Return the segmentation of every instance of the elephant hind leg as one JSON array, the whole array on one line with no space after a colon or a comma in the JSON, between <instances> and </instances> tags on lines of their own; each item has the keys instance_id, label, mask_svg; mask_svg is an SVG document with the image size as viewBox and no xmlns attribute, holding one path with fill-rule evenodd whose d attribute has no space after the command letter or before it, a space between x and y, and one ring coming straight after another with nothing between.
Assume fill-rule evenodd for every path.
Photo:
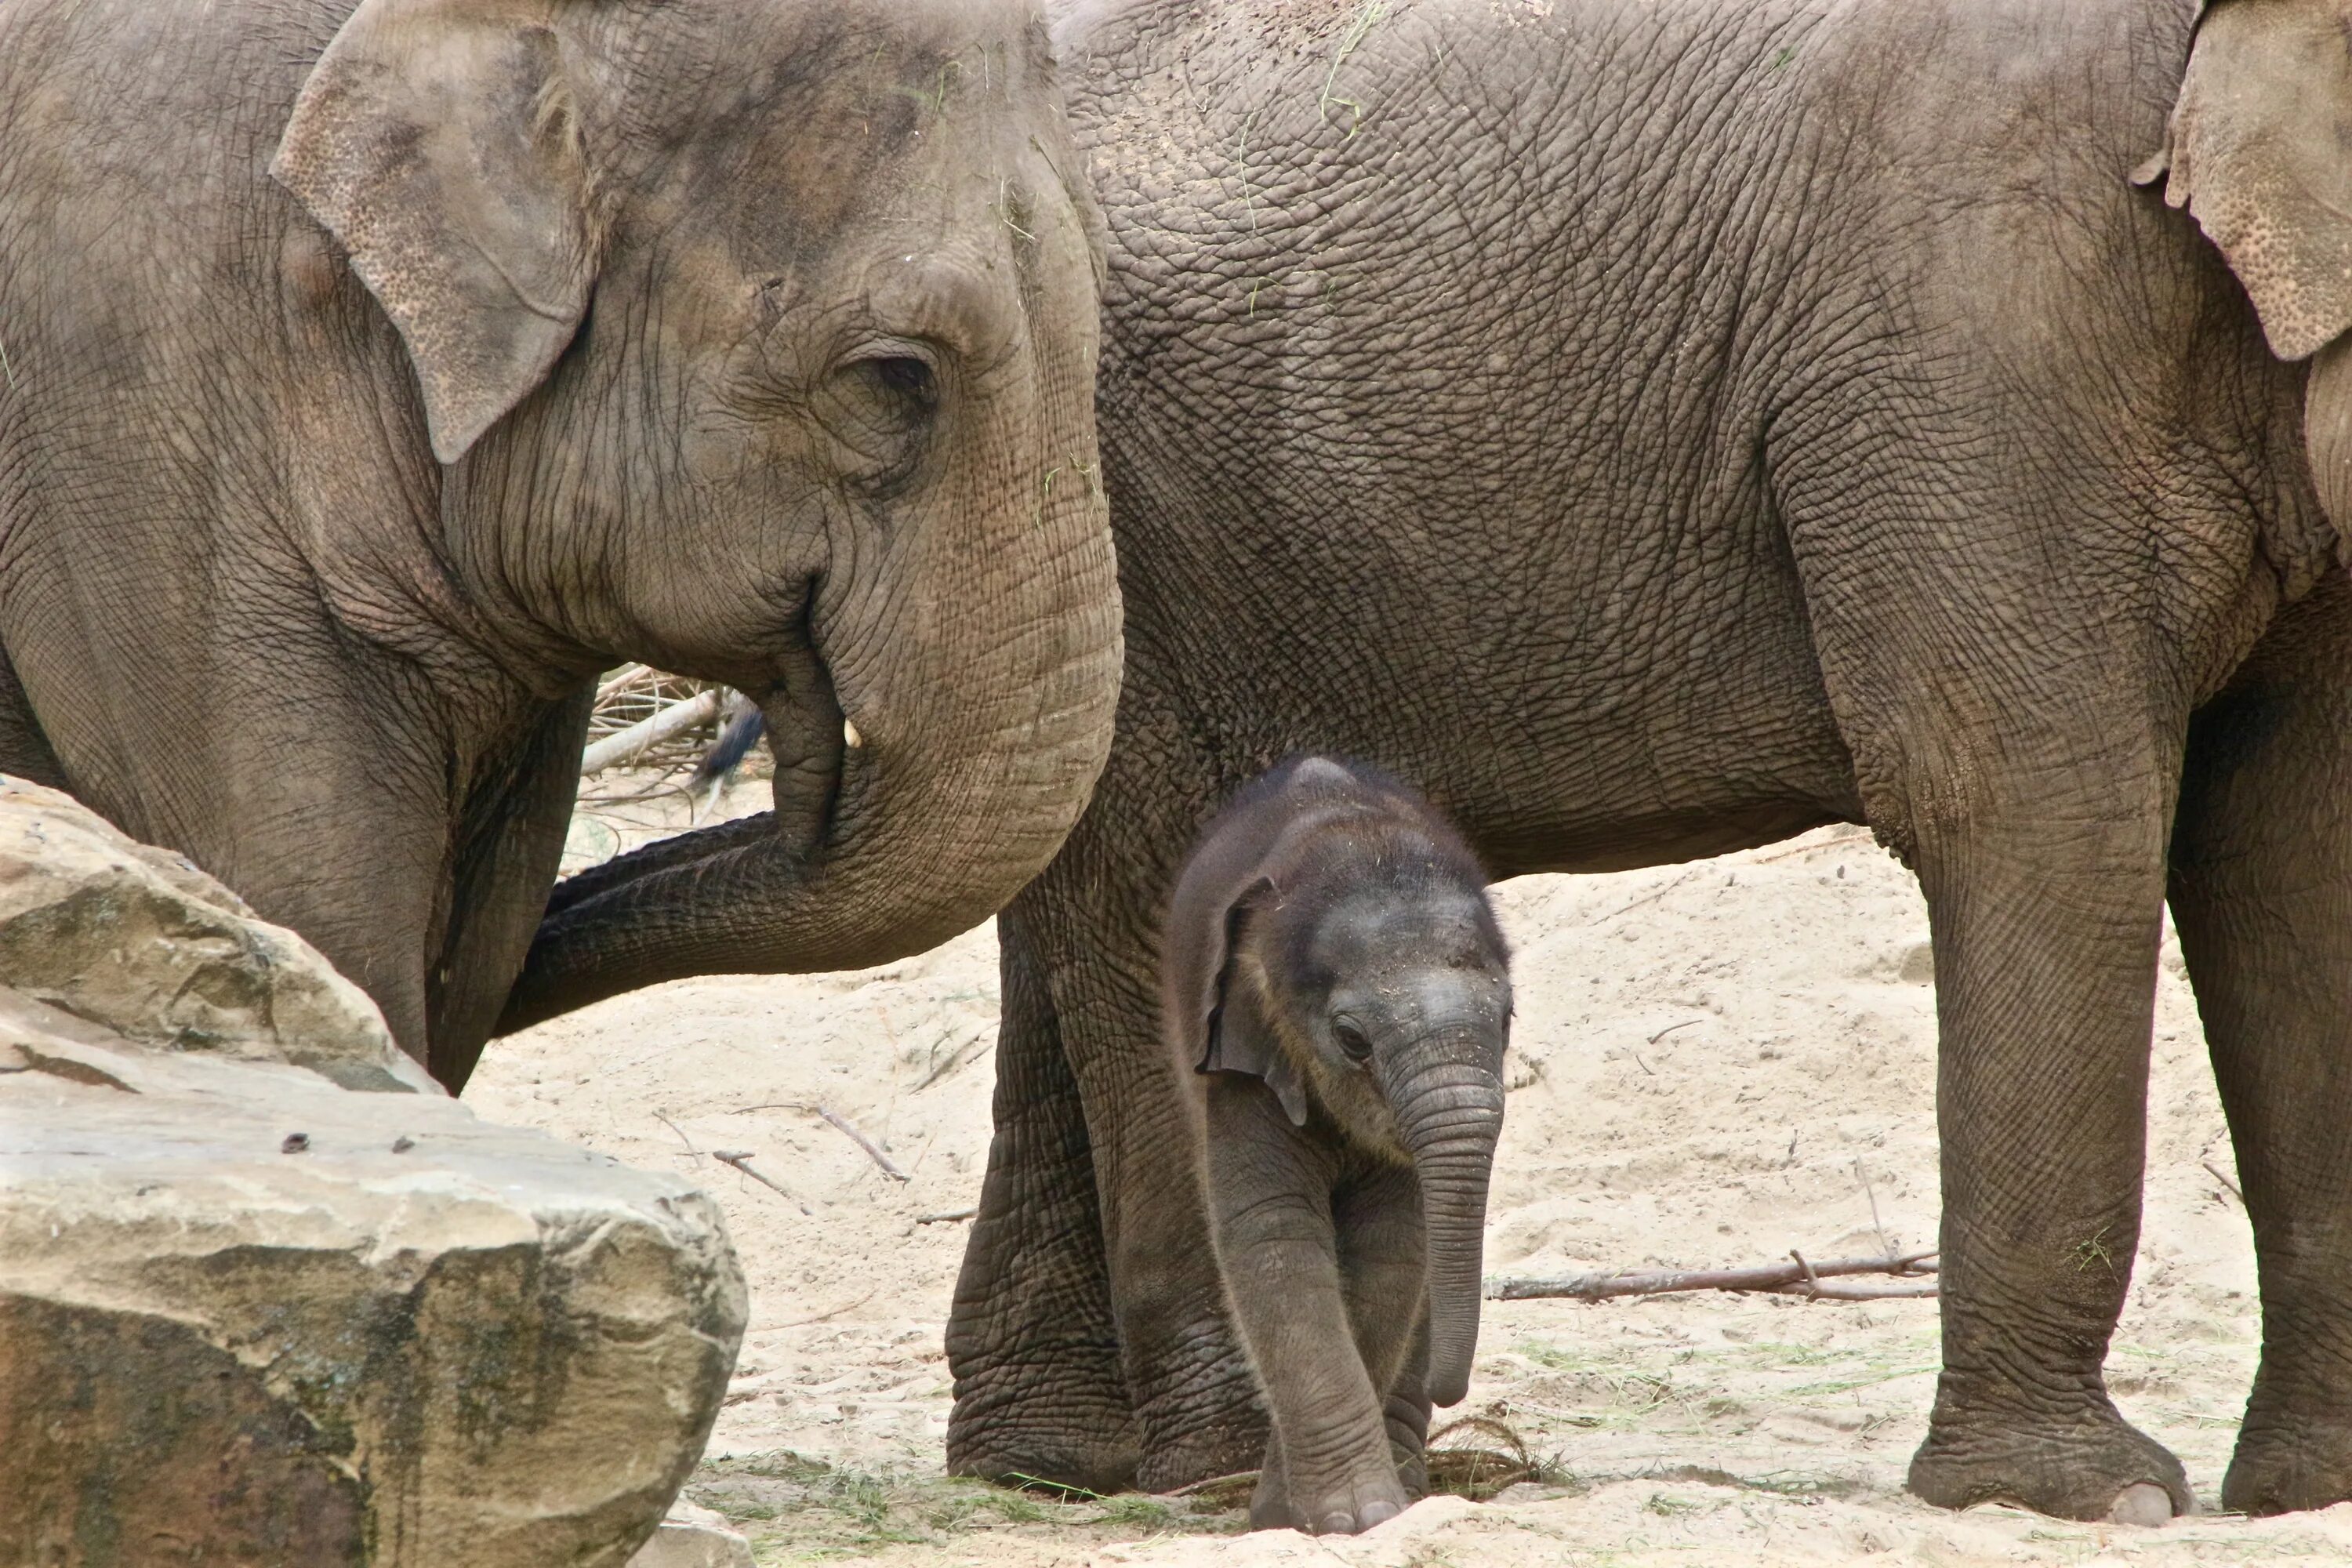
<instances>
[{"instance_id":1,"label":"elephant hind leg","mask_svg":"<svg viewBox=\"0 0 2352 1568\"><path fill-rule=\"evenodd\" d=\"M2225 1508L2257 1514L2325 1507L2352 1498L2352 582L2338 574L2283 616L2229 689L2199 714L2192 730L2173 853L2171 900L2231 1131L2256 1242L2263 1325L2263 1355L2222 1495Z\"/></svg>"},{"instance_id":2,"label":"elephant hind leg","mask_svg":"<svg viewBox=\"0 0 2352 1568\"><path fill-rule=\"evenodd\" d=\"M946 1442L950 1473L998 1479L1026 1477L1109 1493L1134 1485L1139 1453L1111 1309L1093 1160L1078 1085L1066 1058L1048 980L1021 915L1010 910L1000 921L1002 1003L992 1142L982 1194L957 1286L946 1345L956 1397Z\"/></svg>"}]
</instances>

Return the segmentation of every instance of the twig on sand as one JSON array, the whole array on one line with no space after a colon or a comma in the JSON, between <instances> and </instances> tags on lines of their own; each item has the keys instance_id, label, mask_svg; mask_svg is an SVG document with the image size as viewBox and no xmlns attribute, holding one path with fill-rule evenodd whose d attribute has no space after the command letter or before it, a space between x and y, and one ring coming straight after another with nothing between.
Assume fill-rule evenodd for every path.
<instances>
[{"instance_id":1,"label":"twig on sand","mask_svg":"<svg viewBox=\"0 0 2352 1568\"><path fill-rule=\"evenodd\" d=\"M730 1114L739 1114L765 1110L782 1109L814 1113L847 1136L860 1147L887 1176L903 1184L912 1179L878 1146L844 1118L825 1105L802 1102L766 1102L760 1104L736 1108Z\"/></svg>"},{"instance_id":2,"label":"twig on sand","mask_svg":"<svg viewBox=\"0 0 2352 1568\"><path fill-rule=\"evenodd\" d=\"M1601 1273L1566 1277L1503 1279L1492 1282L1486 1294L1492 1300L1570 1299L1590 1300L1702 1290L1794 1294L1811 1300L1853 1300L1936 1296L1936 1283L1918 1277L1936 1273L1935 1250L1869 1258L1838 1258L1809 1262L1792 1250L1790 1262L1733 1269ZM1839 1283L1843 1276L1890 1274L1893 1283Z\"/></svg>"},{"instance_id":3,"label":"twig on sand","mask_svg":"<svg viewBox=\"0 0 2352 1568\"><path fill-rule=\"evenodd\" d=\"M656 1110L649 1112L677 1136L689 1153L697 1153L700 1152L678 1126L664 1114Z\"/></svg>"},{"instance_id":4,"label":"twig on sand","mask_svg":"<svg viewBox=\"0 0 2352 1568\"><path fill-rule=\"evenodd\" d=\"M1894 1247L1883 1225L1874 1189L1857 1156L1853 1162L1853 1171L1868 1199L1873 1217L1874 1230L1888 1256L1894 1255Z\"/></svg>"},{"instance_id":5,"label":"twig on sand","mask_svg":"<svg viewBox=\"0 0 2352 1568\"><path fill-rule=\"evenodd\" d=\"M843 1117L823 1104L818 1104L814 1109L820 1117L847 1136L867 1153L885 1174L900 1183L909 1182L910 1177L894 1163L884 1151Z\"/></svg>"},{"instance_id":6,"label":"twig on sand","mask_svg":"<svg viewBox=\"0 0 2352 1568\"><path fill-rule=\"evenodd\" d=\"M983 1027L961 1045L915 1085L910 1092L919 1093L963 1066L976 1055L972 1048L984 1043L992 1047L995 1043L992 1032Z\"/></svg>"},{"instance_id":7,"label":"twig on sand","mask_svg":"<svg viewBox=\"0 0 2352 1568\"><path fill-rule=\"evenodd\" d=\"M2246 1201L2242 1191L2237 1183L2208 1161L2200 1161L2201 1167L2236 1198L2242 1208Z\"/></svg>"},{"instance_id":8,"label":"twig on sand","mask_svg":"<svg viewBox=\"0 0 2352 1568\"><path fill-rule=\"evenodd\" d=\"M975 1218L979 1211L976 1206L951 1211L916 1216L916 1223L922 1225L966 1221Z\"/></svg>"},{"instance_id":9,"label":"twig on sand","mask_svg":"<svg viewBox=\"0 0 2352 1568\"><path fill-rule=\"evenodd\" d=\"M753 1156L751 1151L720 1151L713 1150L710 1156L737 1169L740 1173L767 1186L795 1205L805 1216L813 1212L806 1202L764 1173L751 1168L750 1162Z\"/></svg>"},{"instance_id":10,"label":"twig on sand","mask_svg":"<svg viewBox=\"0 0 2352 1568\"><path fill-rule=\"evenodd\" d=\"M813 1316L779 1324L763 1326L748 1331L752 1332L770 1332L825 1322L870 1301L878 1294L880 1287L877 1287L856 1300Z\"/></svg>"}]
</instances>

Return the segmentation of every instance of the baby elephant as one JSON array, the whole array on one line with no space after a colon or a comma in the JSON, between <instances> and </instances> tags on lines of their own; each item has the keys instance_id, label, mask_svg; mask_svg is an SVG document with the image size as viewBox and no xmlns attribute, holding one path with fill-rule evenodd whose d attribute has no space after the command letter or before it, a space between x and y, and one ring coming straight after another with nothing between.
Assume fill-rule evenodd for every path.
<instances>
[{"instance_id":1,"label":"baby elephant","mask_svg":"<svg viewBox=\"0 0 2352 1568\"><path fill-rule=\"evenodd\" d=\"M1192 1087L1192 1126L1218 1264L1240 1336L1265 1391L1273 1426L1251 1515L1255 1527L1354 1533L1401 1512L1425 1487L1423 1449L1431 1403L1452 1405L1465 1394L1479 1320L1482 1232L1491 1163L1503 1117L1502 1068L1512 1006L1506 946L1485 894L1483 869L1460 837L1408 787L1368 767L1310 756L1288 760L1244 790L1204 829L1172 898L1162 965L1163 1017L1179 1079Z\"/></svg>"}]
</instances>

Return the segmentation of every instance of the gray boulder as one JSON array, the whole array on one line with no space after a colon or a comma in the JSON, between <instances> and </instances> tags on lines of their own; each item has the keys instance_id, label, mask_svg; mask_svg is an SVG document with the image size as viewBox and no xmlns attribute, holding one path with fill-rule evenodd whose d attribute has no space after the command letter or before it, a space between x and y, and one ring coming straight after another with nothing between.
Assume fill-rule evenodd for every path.
<instances>
[{"instance_id":1,"label":"gray boulder","mask_svg":"<svg viewBox=\"0 0 2352 1568\"><path fill-rule=\"evenodd\" d=\"M433 1080L397 1048L373 1002L295 933L259 920L239 897L179 855L134 841L68 795L0 775L0 982L141 1045L305 1066L351 1088L428 1089Z\"/></svg>"},{"instance_id":2,"label":"gray boulder","mask_svg":"<svg viewBox=\"0 0 2352 1568\"><path fill-rule=\"evenodd\" d=\"M394 1049L372 1005L293 934L261 923L202 874L121 837L61 796L0 787L0 1563L52 1568L374 1563L434 1568L620 1568L652 1534L708 1438L745 1322L746 1288L714 1205L686 1182L472 1116Z\"/></svg>"}]
</instances>

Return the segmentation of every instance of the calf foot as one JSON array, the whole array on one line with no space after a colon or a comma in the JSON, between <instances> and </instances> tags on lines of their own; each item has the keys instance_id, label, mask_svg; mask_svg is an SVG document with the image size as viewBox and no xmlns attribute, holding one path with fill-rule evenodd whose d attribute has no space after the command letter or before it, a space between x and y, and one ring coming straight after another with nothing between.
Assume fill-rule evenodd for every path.
<instances>
[{"instance_id":1,"label":"calf foot","mask_svg":"<svg viewBox=\"0 0 2352 1568\"><path fill-rule=\"evenodd\" d=\"M1937 1506L1958 1510L1990 1502L2007 1502L2056 1518L2155 1526L2195 1510L2179 1459L2154 1440L2130 1426L2102 1398L2072 1418L2005 1410L1950 1413L1939 1408L1908 1472L1908 1488L1914 1494Z\"/></svg>"},{"instance_id":2,"label":"calf foot","mask_svg":"<svg viewBox=\"0 0 2352 1568\"><path fill-rule=\"evenodd\" d=\"M1271 1443L1249 1510L1252 1530L1295 1529L1312 1535L1360 1533L1402 1513L1412 1502L1383 1453L1381 1462L1353 1467L1341 1476L1320 1481L1301 1481L1291 1477Z\"/></svg>"},{"instance_id":3,"label":"calf foot","mask_svg":"<svg viewBox=\"0 0 2352 1568\"><path fill-rule=\"evenodd\" d=\"M1360 1533L1402 1513L1412 1503L1391 1468L1383 1465L1380 1470L1306 1493L1294 1487L1287 1503L1290 1526L1315 1535Z\"/></svg>"}]
</instances>

